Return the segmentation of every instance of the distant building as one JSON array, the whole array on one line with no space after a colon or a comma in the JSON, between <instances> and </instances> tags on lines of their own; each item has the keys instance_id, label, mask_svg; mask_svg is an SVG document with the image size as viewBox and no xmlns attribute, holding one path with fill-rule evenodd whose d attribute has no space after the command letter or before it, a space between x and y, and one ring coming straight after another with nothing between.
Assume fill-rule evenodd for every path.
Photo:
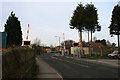
<instances>
[{"instance_id":1,"label":"distant building","mask_svg":"<svg viewBox=\"0 0 120 80\"><path fill-rule=\"evenodd\" d=\"M93 47L91 47L91 52L93 53L94 50L94 53L97 53L102 55L103 54L103 50L102 50L105 46L100 43L93 43ZM78 47L71 47L71 54L79 57L81 54L81 49L78 45ZM89 47L83 47L83 54L89 54Z\"/></svg>"},{"instance_id":2,"label":"distant building","mask_svg":"<svg viewBox=\"0 0 120 80\"><path fill-rule=\"evenodd\" d=\"M77 55L75 56L81 55L81 48L79 47L71 47L71 54L73 55ZM89 52L87 51L89 51L88 47L83 47L83 54L89 54ZM91 50L92 50L92 49L91 48Z\"/></svg>"},{"instance_id":3,"label":"distant building","mask_svg":"<svg viewBox=\"0 0 120 80\"><path fill-rule=\"evenodd\" d=\"M60 46L57 46L55 47L56 51L60 51Z\"/></svg>"},{"instance_id":4,"label":"distant building","mask_svg":"<svg viewBox=\"0 0 120 80\"><path fill-rule=\"evenodd\" d=\"M41 46L43 51L45 52L49 52L52 51L52 48L48 47L45 47Z\"/></svg>"},{"instance_id":5,"label":"distant building","mask_svg":"<svg viewBox=\"0 0 120 80\"><path fill-rule=\"evenodd\" d=\"M52 49L50 48L44 50L48 51L52 51Z\"/></svg>"}]
</instances>

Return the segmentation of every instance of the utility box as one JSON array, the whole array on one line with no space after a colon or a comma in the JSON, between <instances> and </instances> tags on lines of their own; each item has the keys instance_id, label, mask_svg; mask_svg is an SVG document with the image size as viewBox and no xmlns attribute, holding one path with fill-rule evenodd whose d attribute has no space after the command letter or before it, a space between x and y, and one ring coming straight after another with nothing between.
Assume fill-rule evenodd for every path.
<instances>
[{"instance_id":1,"label":"utility box","mask_svg":"<svg viewBox=\"0 0 120 80\"><path fill-rule=\"evenodd\" d=\"M0 32L0 48L6 48L7 44L7 32Z\"/></svg>"}]
</instances>

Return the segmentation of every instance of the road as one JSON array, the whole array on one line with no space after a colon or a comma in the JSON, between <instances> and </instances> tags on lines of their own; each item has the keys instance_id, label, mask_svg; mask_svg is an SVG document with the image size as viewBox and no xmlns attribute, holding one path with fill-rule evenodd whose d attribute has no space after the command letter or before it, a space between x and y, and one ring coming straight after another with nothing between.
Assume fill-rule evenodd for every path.
<instances>
[{"instance_id":1,"label":"road","mask_svg":"<svg viewBox=\"0 0 120 80\"><path fill-rule=\"evenodd\" d=\"M46 53L44 54L39 55L39 59L40 58L50 65L51 66L61 75L64 80L67 79L65 80L72 78L77 78L75 79L80 78L78 79L83 78L118 78L118 67L109 65L107 65L100 63L94 62L84 61L86 60L82 60L78 59L80 60L70 58L63 56L62 56L55 54L51 54L53 53L49 54Z\"/></svg>"}]
</instances>

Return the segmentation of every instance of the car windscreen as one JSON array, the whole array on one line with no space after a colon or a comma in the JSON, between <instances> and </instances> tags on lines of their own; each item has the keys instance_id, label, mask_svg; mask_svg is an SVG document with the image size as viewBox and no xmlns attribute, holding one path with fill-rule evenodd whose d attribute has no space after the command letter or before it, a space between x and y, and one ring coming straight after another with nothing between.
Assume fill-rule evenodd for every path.
<instances>
[{"instance_id":1,"label":"car windscreen","mask_svg":"<svg viewBox=\"0 0 120 80\"><path fill-rule=\"evenodd\" d=\"M111 54L117 54L119 52L116 51Z\"/></svg>"}]
</instances>

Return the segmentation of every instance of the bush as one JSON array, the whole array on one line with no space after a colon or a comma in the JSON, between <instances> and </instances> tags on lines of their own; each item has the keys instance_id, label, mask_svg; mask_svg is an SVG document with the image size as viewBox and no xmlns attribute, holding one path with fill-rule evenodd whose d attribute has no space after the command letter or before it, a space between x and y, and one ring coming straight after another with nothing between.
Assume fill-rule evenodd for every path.
<instances>
[{"instance_id":1,"label":"bush","mask_svg":"<svg viewBox=\"0 0 120 80\"><path fill-rule=\"evenodd\" d=\"M33 44L32 47L37 55L38 54L44 53L43 49L44 48L38 45Z\"/></svg>"},{"instance_id":2,"label":"bush","mask_svg":"<svg viewBox=\"0 0 120 80\"><path fill-rule=\"evenodd\" d=\"M106 58L107 56L107 54L103 54L103 56L102 56L99 54L91 54L91 56L88 55L90 54L85 54L81 55L81 58Z\"/></svg>"},{"instance_id":3,"label":"bush","mask_svg":"<svg viewBox=\"0 0 120 80\"><path fill-rule=\"evenodd\" d=\"M23 47L19 47L15 48L9 48L7 52L2 55L2 71L3 69L2 73L2 77L3 79L8 78L32 78L36 75L37 67L35 59L35 56L34 49L33 49L26 47L27 48Z\"/></svg>"},{"instance_id":4,"label":"bush","mask_svg":"<svg viewBox=\"0 0 120 80\"><path fill-rule=\"evenodd\" d=\"M90 57L89 54L85 54L81 55L81 58L89 58Z\"/></svg>"},{"instance_id":5,"label":"bush","mask_svg":"<svg viewBox=\"0 0 120 80\"><path fill-rule=\"evenodd\" d=\"M93 58L98 58L102 56L99 54L91 54L92 59Z\"/></svg>"}]
</instances>

